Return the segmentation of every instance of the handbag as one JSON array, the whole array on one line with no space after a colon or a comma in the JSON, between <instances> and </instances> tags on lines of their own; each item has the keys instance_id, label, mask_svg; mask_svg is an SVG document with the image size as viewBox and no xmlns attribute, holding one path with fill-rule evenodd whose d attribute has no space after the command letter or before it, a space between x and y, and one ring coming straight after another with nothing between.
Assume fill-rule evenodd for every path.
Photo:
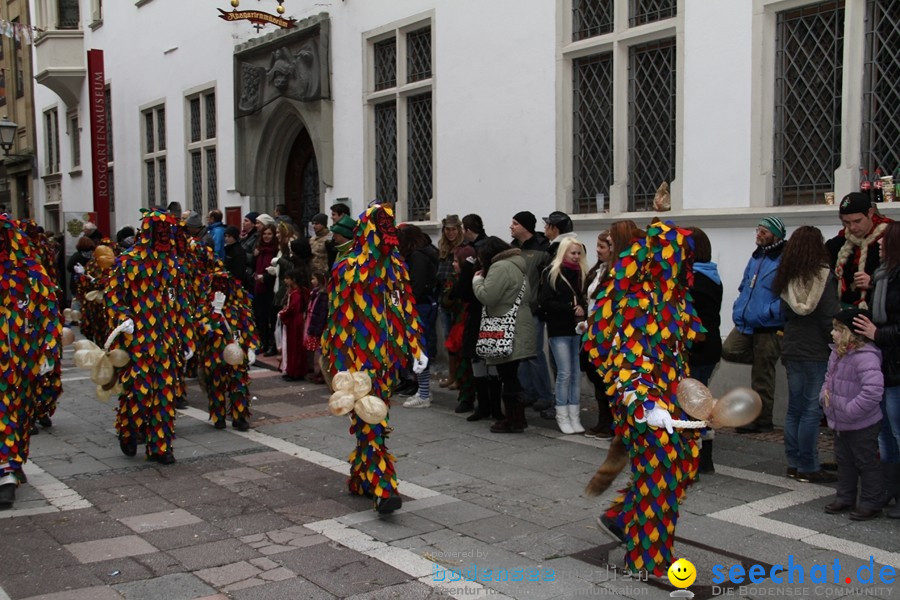
<instances>
[{"instance_id":1,"label":"handbag","mask_svg":"<svg viewBox=\"0 0 900 600\"><path fill-rule=\"evenodd\" d=\"M512 306L504 315L493 317L488 315L485 307L483 307L478 336L475 348L476 355L484 359L505 358L512 355L518 309L523 298L527 282L527 277L523 282L522 287Z\"/></svg>"}]
</instances>

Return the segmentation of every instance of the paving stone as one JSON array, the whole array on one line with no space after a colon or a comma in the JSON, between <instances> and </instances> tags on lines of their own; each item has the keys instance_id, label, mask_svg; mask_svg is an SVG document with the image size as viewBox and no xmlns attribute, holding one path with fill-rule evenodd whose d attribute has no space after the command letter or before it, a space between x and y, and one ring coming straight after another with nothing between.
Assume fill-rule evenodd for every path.
<instances>
[{"instance_id":1,"label":"paving stone","mask_svg":"<svg viewBox=\"0 0 900 600\"><path fill-rule=\"evenodd\" d=\"M40 528L32 524L30 532L20 531L17 527L14 531L2 530L2 543L0 543L0 573L10 573L31 572L38 573L47 568L58 568L78 565L76 558L59 546L58 542Z\"/></svg>"},{"instance_id":2,"label":"paving stone","mask_svg":"<svg viewBox=\"0 0 900 600\"><path fill-rule=\"evenodd\" d=\"M329 541L327 538L301 526L295 526L280 530L271 531L264 534L259 534L242 537L241 541L255 549L266 556L323 543Z\"/></svg>"},{"instance_id":3,"label":"paving stone","mask_svg":"<svg viewBox=\"0 0 900 600\"><path fill-rule=\"evenodd\" d=\"M30 571L10 573L5 570L8 563L4 563L4 569L0 574L2 578L2 587L10 598L17 599L58 593L62 590L86 588L104 585L94 576L86 566L82 565L61 567L55 568L51 571L37 567Z\"/></svg>"},{"instance_id":4,"label":"paving stone","mask_svg":"<svg viewBox=\"0 0 900 600\"><path fill-rule=\"evenodd\" d=\"M380 541L387 542L399 539L407 538L443 528L443 526L415 514L403 512L398 514L393 514L385 518L377 518L357 524L355 528Z\"/></svg>"},{"instance_id":5,"label":"paving stone","mask_svg":"<svg viewBox=\"0 0 900 600\"><path fill-rule=\"evenodd\" d=\"M218 485L226 486L233 485L244 482L253 481L268 478L269 476L254 468L250 467L241 467L222 471L207 472L202 477Z\"/></svg>"},{"instance_id":6,"label":"paving stone","mask_svg":"<svg viewBox=\"0 0 900 600\"><path fill-rule=\"evenodd\" d=\"M322 588L302 578L294 578L288 580L260 585L246 589L234 591L229 594L234 600L278 600L306 598L320 600L326 600L337 597Z\"/></svg>"},{"instance_id":7,"label":"paving stone","mask_svg":"<svg viewBox=\"0 0 900 600\"><path fill-rule=\"evenodd\" d=\"M351 512L357 512L352 510L345 504L332 499L321 499L313 501L282 506L275 509L276 512L297 523L306 523L343 516ZM371 500L360 498L363 500L371 507Z\"/></svg>"},{"instance_id":8,"label":"paving stone","mask_svg":"<svg viewBox=\"0 0 900 600\"><path fill-rule=\"evenodd\" d=\"M89 563L103 561L116 558L152 553L158 550L137 535L128 535L119 537L69 544L64 546L80 563Z\"/></svg>"},{"instance_id":9,"label":"paving stone","mask_svg":"<svg viewBox=\"0 0 900 600\"><path fill-rule=\"evenodd\" d=\"M404 583L386 587L379 590L364 593L352 596L346 600L441 600L453 598L441 591L418 581L411 581Z\"/></svg>"},{"instance_id":10,"label":"paving stone","mask_svg":"<svg viewBox=\"0 0 900 600\"><path fill-rule=\"evenodd\" d=\"M240 581L254 577L262 573L261 569L256 567L245 561L239 562L208 569L204 569L194 572L195 575L217 588L221 588Z\"/></svg>"},{"instance_id":11,"label":"paving stone","mask_svg":"<svg viewBox=\"0 0 900 600\"><path fill-rule=\"evenodd\" d=\"M215 590L193 575L184 573L179 573L131 583L113 586L115 590L119 592L127 600L192 600L200 596L208 596L216 594Z\"/></svg>"},{"instance_id":12,"label":"paving stone","mask_svg":"<svg viewBox=\"0 0 900 600\"><path fill-rule=\"evenodd\" d=\"M24 600L122 600L123 596L116 591L106 586L98 586L78 589L72 589L61 592L29 597Z\"/></svg>"},{"instance_id":13,"label":"paving stone","mask_svg":"<svg viewBox=\"0 0 900 600\"><path fill-rule=\"evenodd\" d=\"M248 514L237 515L223 519L219 519L212 521L214 525L229 534L237 537L290 527L293 523L287 519L273 512L261 511Z\"/></svg>"},{"instance_id":14,"label":"paving stone","mask_svg":"<svg viewBox=\"0 0 900 600\"><path fill-rule=\"evenodd\" d=\"M228 538L229 534L214 525L202 521L197 524L171 528L146 533L141 536L160 550L168 550L198 545L221 540Z\"/></svg>"},{"instance_id":15,"label":"paving stone","mask_svg":"<svg viewBox=\"0 0 900 600\"><path fill-rule=\"evenodd\" d=\"M120 520L124 518L154 513L171 510L178 508L176 505L160 496L154 494L148 493L146 497L119 503L110 506L106 512L111 517Z\"/></svg>"},{"instance_id":16,"label":"paving stone","mask_svg":"<svg viewBox=\"0 0 900 600\"><path fill-rule=\"evenodd\" d=\"M142 533L193 524L202 522L201 519L183 509L175 509L173 510L164 511L120 519L121 522L134 531L138 533Z\"/></svg>"},{"instance_id":17,"label":"paving stone","mask_svg":"<svg viewBox=\"0 0 900 600\"><path fill-rule=\"evenodd\" d=\"M175 558L164 552L155 552L157 553L136 556L131 559L149 569L155 577L183 572L185 570L183 565Z\"/></svg>"},{"instance_id":18,"label":"paving stone","mask_svg":"<svg viewBox=\"0 0 900 600\"><path fill-rule=\"evenodd\" d=\"M455 525L453 529L462 533L483 541L494 543L505 541L517 536L541 531L541 528L526 521L505 515L499 515Z\"/></svg>"},{"instance_id":19,"label":"paving stone","mask_svg":"<svg viewBox=\"0 0 900 600\"><path fill-rule=\"evenodd\" d=\"M452 502L438 506L417 510L416 509L415 514L434 522L446 526L450 526L494 516L498 513L478 505L466 502Z\"/></svg>"},{"instance_id":20,"label":"paving stone","mask_svg":"<svg viewBox=\"0 0 900 600\"><path fill-rule=\"evenodd\" d=\"M91 563L84 565L88 570L95 575L96 578L107 585L112 585L125 582L147 579L155 576L152 570L148 567L138 562L134 558L128 557L127 557Z\"/></svg>"},{"instance_id":21,"label":"paving stone","mask_svg":"<svg viewBox=\"0 0 900 600\"><path fill-rule=\"evenodd\" d=\"M243 560L261 557L257 551L235 539L225 539L225 540L183 548L171 550L168 553L180 561L190 571L206 568L215 567Z\"/></svg>"}]
</instances>

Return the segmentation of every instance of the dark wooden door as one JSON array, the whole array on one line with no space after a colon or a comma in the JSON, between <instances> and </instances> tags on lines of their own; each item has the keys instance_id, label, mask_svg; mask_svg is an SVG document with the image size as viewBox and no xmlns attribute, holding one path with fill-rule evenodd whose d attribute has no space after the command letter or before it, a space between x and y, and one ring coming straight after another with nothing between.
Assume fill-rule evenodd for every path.
<instances>
[{"instance_id":1,"label":"dark wooden door","mask_svg":"<svg viewBox=\"0 0 900 600\"><path fill-rule=\"evenodd\" d=\"M290 151L285 178L285 202L289 215L302 233L306 233L308 224L313 216L321 211L318 169L313 145L306 129L303 129L298 135Z\"/></svg>"}]
</instances>

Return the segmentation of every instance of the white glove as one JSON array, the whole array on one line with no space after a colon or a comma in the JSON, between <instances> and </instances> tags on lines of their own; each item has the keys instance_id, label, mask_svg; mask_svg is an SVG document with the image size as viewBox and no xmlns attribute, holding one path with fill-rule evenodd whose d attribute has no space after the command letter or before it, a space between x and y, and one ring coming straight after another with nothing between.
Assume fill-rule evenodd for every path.
<instances>
[{"instance_id":1,"label":"white glove","mask_svg":"<svg viewBox=\"0 0 900 600\"><path fill-rule=\"evenodd\" d=\"M39 371L39 376L43 376L53 371L54 369L54 363L44 358L41 363Z\"/></svg>"},{"instance_id":2,"label":"white glove","mask_svg":"<svg viewBox=\"0 0 900 600\"><path fill-rule=\"evenodd\" d=\"M648 411L645 408L644 419L637 419L637 422L646 422L648 426L658 428L665 428L669 434L673 434L673 420L670 413L666 410L656 405Z\"/></svg>"},{"instance_id":3,"label":"white glove","mask_svg":"<svg viewBox=\"0 0 900 600\"><path fill-rule=\"evenodd\" d=\"M274 267L276 266L278 262L278 258L277 257L273 257L271 260L270 264L273 268Z\"/></svg>"},{"instance_id":4,"label":"white glove","mask_svg":"<svg viewBox=\"0 0 900 600\"><path fill-rule=\"evenodd\" d=\"M74 265L73 270L76 274L83 275L85 272L85 267L79 264L75 264L77 265Z\"/></svg>"},{"instance_id":5,"label":"white glove","mask_svg":"<svg viewBox=\"0 0 900 600\"><path fill-rule=\"evenodd\" d=\"M225 294L219 291L216 291L212 303L213 312L217 314L222 314L222 308L225 302Z\"/></svg>"},{"instance_id":6,"label":"white glove","mask_svg":"<svg viewBox=\"0 0 900 600\"><path fill-rule=\"evenodd\" d=\"M247 351L248 365L253 365L256 361L256 354L254 350L250 349Z\"/></svg>"},{"instance_id":7,"label":"white glove","mask_svg":"<svg viewBox=\"0 0 900 600\"><path fill-rule=\"evenodd\" d=\"M268 274L272 276L276 276L277 272L277 270L275 266L270 266L265 269Z\"/></svg>"},{"instance_id":8,"label":"white glove","mask_svg":"<svg viewBox=\"0 0 900 600\"><path fill-rule=\"evenodd\" d=\"M185 353L184 355L184 359L185 361L189 361L193 356L194 355L194 351L192 349L188 348Z\"/></svg>"},{"instance_id":9,"label":"white glove","mask_svg":"<svg viewBox=\"0 0 900 600\"><path fill-rule=\"evenodd\" d=\"M122 323L123 326L120 332L125 333L130 335L134 333L134 324L133 320L129 318Z\"/></svg>"},{"instance_id":10,"label":"white glove","mask_svg":"<svg viewBox=\"0 0 900 600\"><path fill-rule=\"evenodd\" d=\"M427 369L428 365L428 357L423 354L418 358L414 359L414 361L412 369L415 374L419 374L423 372Z\"/></svg>"},{"instance_id":11,"label":"white glove","mask_svg":"<svg viewBox=\"0 0 900 600\"><path fill-rule=\"evenodd\" d=\"M588 328L587 323L586 321L581 321L577 323L575 328L576 334L580 335L584 333L587 329Z\"/></svg>"}]
</instances>

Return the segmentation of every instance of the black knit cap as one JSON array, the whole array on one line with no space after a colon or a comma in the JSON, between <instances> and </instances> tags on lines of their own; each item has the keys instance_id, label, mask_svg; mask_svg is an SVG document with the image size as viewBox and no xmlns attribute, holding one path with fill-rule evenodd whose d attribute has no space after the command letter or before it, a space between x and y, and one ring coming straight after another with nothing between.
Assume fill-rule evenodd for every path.
<instances>
[{"instance_id":1,"label":"black knit cap","mask_svg":"<svg viewBox=\"0 0 900 600\"><path fill-rule=\"evenodd\" d=\"M858 316L863 316L867 318L871 321L873 318L871 311L867 309L855 308L849 308L842 310L836 314L833 318L847 326L851 331L855 331L855 327L852 320Z\"/></svg>"},{"instance_id":2,"label":"black knit cap","mask_svg":"<svg viewBox=\"0 0 900 600\"><path fill-rule=\"evenodd\" d=\"M513 220L514 220L531 233L535 233L536 221L536 216L529 211L522 211L513 215Z\"/></svg>"}]
</instances>

